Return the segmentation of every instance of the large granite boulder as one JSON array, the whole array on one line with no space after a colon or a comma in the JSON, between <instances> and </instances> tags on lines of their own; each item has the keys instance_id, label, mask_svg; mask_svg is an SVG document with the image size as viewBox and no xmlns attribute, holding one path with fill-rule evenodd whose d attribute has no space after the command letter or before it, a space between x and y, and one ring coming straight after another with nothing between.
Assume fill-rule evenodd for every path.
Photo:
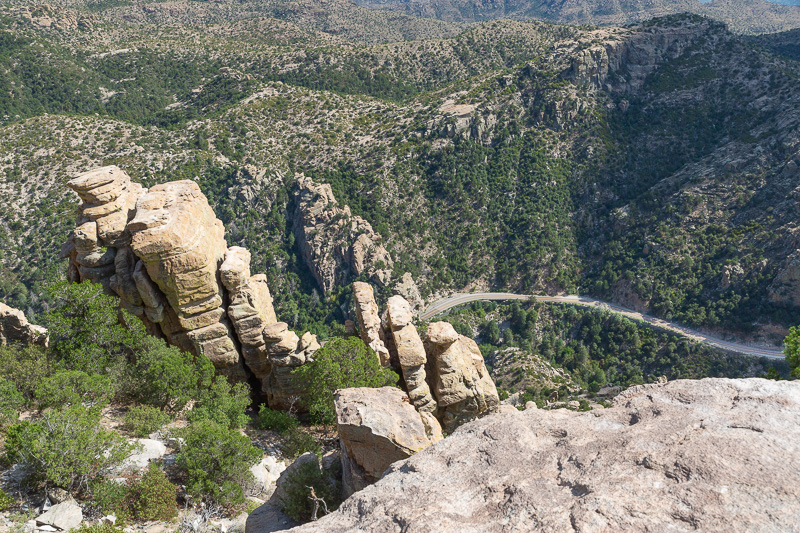
<instances>
[{"instance_id":1,"label":"large granite boulder","mask_svg":"<svg viewBox=\"0 0 800 533\"><path fill-rule=\"evenodd\" d=\"M409 402L408 396L401 390L393 387L377 388L354 388L338 390L335 399L338 433L340 441L343 472L343 486L346 497L378 480L391 464L409 457L442 438L441 428L435 418L426 414L420 415Z\"/></svg>"},{"instance_id":2,"label":"large granite boulder","mask_svg":"<svg viewBox=\"0 0 800 533\"><path fill-rule=\"evenodd\" d=\"M30 324L22 311L8 306L0 301L0 345L4 345L12 343L18 343L26 345L35 344L45 347L48 347L48 333L47 329L41 326Z\"/></svg>"},{"instance_id":3,"label":"large granite boulder","mask_svg":"<svg viewBox=\"0 0 800 533\"><path fill-rule=\"evenodd\" d=\"M185 334L195 353L207 356L219 372L238 379L245 379L240 355L236 347L234 336L223 305L223 290L217 273L227 251L223 224L217 218L197 184L189 179L154 186L137 200L135 217L126 226L131 235L131 247L143 264L148 276L164 295L177 320L180 329L175 332L171 326L165 333L175 345L185 344L171 337Z\"/></svg>"},{"instance_id":4,"label":"large granite boulder","mask_svg":"<svg viewBox=\"0 0 800 533\"><path fill-rule=\"evenodd\" d=\"M429 325L426 335L425 344L428 358L427 373L431 389L438 405L438 416L445 431L450 432L460 425L478 416L496 409L499 405L499 397L494 383L486 368L479 348L473 340L457 333L451 324L444 322L436 322Z\"/></svg>"},{"instance_id":5,"label":"large granite boulder","mask_svg":"<svg viewBox=\"0 0 800 533\"><path fill-rule=\"evenodd\" d=\"M788 532L800 530L800 486L797 482L800 460L800 383L757 379L702 379L634 387L616 397L611 408L587 412L531 410L489 416L464 425L446 439L406 460L393 464L381 480L348 499L336 512L292 532L474 532L531 531L630 532L681 531L727 532Z\"/></svg>"}]
</instances>

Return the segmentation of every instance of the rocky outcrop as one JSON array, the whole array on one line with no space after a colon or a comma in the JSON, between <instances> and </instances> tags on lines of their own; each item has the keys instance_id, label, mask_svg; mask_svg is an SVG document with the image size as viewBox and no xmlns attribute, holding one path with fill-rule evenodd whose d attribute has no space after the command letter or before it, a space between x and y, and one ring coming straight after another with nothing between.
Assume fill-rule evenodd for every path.
<instances>
[{"instance_id":1,"label":"rocky outcrop","mask_svg":"<svg viewBox=\"0 0 800 533\"><path fill-rule=\"evenodd\" d=\"M407 458L442 439L442 431L437 421L430 415L422 415L410 405L408 396L401 390L391 387L376 388L355 388L338 390L335 399L338 433L340 441L343 472L343 486L346 497L379 479L392 463Z\"/></svg>"},{"instance_id":2,"label":"rocky outcrop","mask_svg":"<svg viewBox=\"0 0 800 533\"><path fill-rule=\"evenodd\" d=\"M406 272L395 285L393 289L395 294L403 297L409 304L415 316L419 316L422 312L424 310L425 302L421 295L418 287L411 274Z\"/></svg>"},{"instance_id":3,"label":"rocky outcrop","mask_svg":"<svg viewBox=\"0 0 800 533\"><path fill-rule=\"evenodd\" d=\"M768 297L772 302L800 307L800 250L797 250L789 256L773 281L769 287Z\"/></svg>"},{"instance_id":4,"label":"rocky outcrop","mask_svg":"<svg viewBox=\"0 0 800 533\"><path fill-rule=\"evenodd\" d=\"M292 531L333 533L349 531L376 532L399 531L431 532L570 531L703 531L710 532L751 531L800 531L800 515L796 512L800 489L792 473L800 469L800 384L785 381L706 379L697 381L685 380L635 387L615 398L611 408L586 412L531 410L494 415L466 424L444 440L404 461L393 464L381 480L348 499L336 512Z\"/></svg>"},{"instance_id":5,"label":"rocky outcrop","mask_svg":"<svg viewBox=\"0 0 800 533\"><path fill-rule=\"evenodd\" d=\"M218 279L217 273L227 251L222 222L218 220L198 185L190 179L156 185L137 199L135 216L128 224L133 252L142 262L148 278L158 287L169 305L162 321L162 329L171 343L186 348L190 346L193 353L207 355L218 371L243 380L244 373L230 324L223 306L223 288Z\"/></svg>"},{"instance_id":6,"label":"rocky outcrop","mask_svg":"<svg viewBox=\"0 0 800 533\"><path fill-rule=\"evenodd\" d=\"M36 344L44 347L48 347L48 334L47 329L41 326L30 324L22 311L8 306L0 301L0 345L4 345L16 343L27 345Z\"/></svg>"},{"instance_id":7,"label":"rocky outcrop","mask_svg":"<svg viewBox=\"0 0 800 533\"><path fill-rule=\"evenodd\" d=\"M428 360L425 348L413 322L413 315L409 303L398 294L388 299L387 310L389 325L394 342L394 346L409 396L414 406L421 412L436 414L437 409L437 402L433 397L426 378L425 366Z\"/></svg>"},{"instance_id":8,"label":"rocky outcrop","mask_svg":"<svg viewBox=\"0 0 800 533\"><path fill-rule=\"evenodd\" d=\"M250 273L250 253L242 247L227 247L222 222L217 218L196 182L185 180L157 185L148 190L135 183L119 168L112 166L93 170L67 183L82 199L76 230L61 252L69 261L69 276L72 281L91 281L101 283L107 291L120 297L122 306L142 320L151 334L162 336L170 343L194 354L208 356L219 373L237 381L246 381L251 373L261 383L261 390L272 408L285 408L295 402L300 393L290 377L292 369L303 364L319 346L315 336L307 333L300 337L276 318L266 276Z\"/></svg>"},{"instance_id":9,"label":"rocky outcrop","mask_svg":"<svg viewBox=\"0 0 800 533\"><path fill-rule=\"evenodd\" d=\"M473 340L457 333L448 322L436 322L429 325L425 340L425 346L428 356L428 370L430 386L437 403L439 411L438 415L445 430L449 432L459 425L479 415L496 409L499 405L499 397L495 385L486 368L479 348Z\"/></svg>"},{"instance_id":10,"label":"rocky outcrop","mask_svg":"<svg viewBox=\"0 0 800 533\"><path fill-rule=\"evenodd\" d=\"M386 347L384 341L384 334L372 286L364 282L353 282L353 289L356 313L360 329L360 336L364 343L375 351L383 367L388 367L390 362L388 349Z\"/></svg>"},{"instance_id":11,"label":"rocky outcrop","mask_svg":"<svg viewBox=\"0 0 800 533\"><path fill-rule=\"evenodd\" d=\"M391 257L381 243L382 237L375 232L370 224L361 217L352 215L348 206L339 207L329 184L316 184L309 178L301 175L296 182L294 195L296 204L293 221L293 229L303 260L324 292L328 293L335 286L348 284L354 276L367 275L373 282L385 285L391 278L393 263Z\"/></svg>"},{"instance_id":12,"label":"rocky outcrop","mask_svg":"<svg viewBox=\"0 0 800 533\"><path fill-rule=\"evenodd\" d=\"M414 316L411 305L400 295L389 297L386 310L378 322L378 309L372 289L367 283L355 282L354 289L357 316L362 339L377 352L385 349L389 356L380 355L381 362L386 366L390 366L402 373L405 388L413 405L419 412L436 416L448 433L467 421L497 409L500 402L495 385L485 366L481 352L473 340L458 334L449 323L441 322L430 324L424 343L413 323Z\"/></svg>"},{"instance_id":13,"label":"rocky outcrop","mask_svg":"<svg viewBox=\"0 0 800 533\"><path fill-rule=\"evenodd\" d=\"M609 39L576 52L570 68L566 73L566 77L577 82L591 85L597 88L612 91L634 91L640 89L648 75L657 69L662 63L680 56L700 38L707 38L709 21L688 22L681 26L674 26L632 30L622 34L617 38Z\"/></svg>"}]
</instances>

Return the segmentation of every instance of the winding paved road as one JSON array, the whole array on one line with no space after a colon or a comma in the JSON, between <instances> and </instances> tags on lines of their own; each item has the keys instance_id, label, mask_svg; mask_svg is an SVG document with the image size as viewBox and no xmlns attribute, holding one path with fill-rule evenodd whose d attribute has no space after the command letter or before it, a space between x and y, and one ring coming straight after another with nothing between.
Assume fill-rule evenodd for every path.
<instances>
[{"instance_id":1,"label":"winding paved road","mask_svg":"<svg viewBox=\"0 0 800 533\"><path fill-rule=\"evenodd\" d=\"M680 334L691 339L709 344L729 351L747 355L780 359L784 358L781 348L752 346L723 340L695 330L648 315L644 314L616 305L576 295L558 296L533 296L537 301L545 303L560 303L602 308L620 314L635 320L644 322L658 328ZM531 296L511 293L490 293L456 294L430 304L421 316L422 320L427 320L438 314L455 307L475 301L488 300L504 301L509 300L529 300Z\"/></svg>"}]
</instances>

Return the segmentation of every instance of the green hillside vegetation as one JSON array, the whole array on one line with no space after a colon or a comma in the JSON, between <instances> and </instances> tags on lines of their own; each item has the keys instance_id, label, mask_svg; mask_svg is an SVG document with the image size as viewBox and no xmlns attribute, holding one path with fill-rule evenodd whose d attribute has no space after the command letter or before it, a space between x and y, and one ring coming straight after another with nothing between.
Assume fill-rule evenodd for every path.
<instances>
[{"instance_id":1,"label":"green hillside vegetation","mask_svg":"<svg viewBox=\"0 0 800 533\"><path fill-rule=\"evenodd\" d=\"M45 282L58 276L63 263L55 253L71 226L76 202L62 185L71 175L97 165L117 164L146 186L174 179L196 179L226 226L228 243L245 246L253 253L253 271L267 273L280 316L297 329L312 329L324 337L340 334L350 296L344 287L323 299L299 257L291 226L294 173L302 172L331 185L338 200L368 220L381 235L395 261L395 275L411 272L424 295L482 287L531 293L581 292L644 309L666 318L741 335L758 334L766 322L784 331L796 321L793 303L772 297L772 284L792 250L797 204L788 199L795 185L787 166L797 157L797 64L700 17L676 16L645 24L641 29L604 29L509 21L487 22L447 38L368 44L311 24L303 29L288 15L281 20L230 13L203 26L184 18L123 21L126 7L92 10L99 18L91 34L80 27L71 32L38 28L8 9L0 34L12 45L3 48L1 75L11 90L0 95L0 140L1 298L34 314L46 308ZM675 54L658 59L644 79L623 64L601 82L575 73L591 67L585 53L618 42L645 47L656 35L677 33L686 41ZM52 79L34 73L52 67ZM258 38L263 27L272 30L268 39ZM113 45L119 37L127 43L125 50Z\"/></svg>"}]
</instances>

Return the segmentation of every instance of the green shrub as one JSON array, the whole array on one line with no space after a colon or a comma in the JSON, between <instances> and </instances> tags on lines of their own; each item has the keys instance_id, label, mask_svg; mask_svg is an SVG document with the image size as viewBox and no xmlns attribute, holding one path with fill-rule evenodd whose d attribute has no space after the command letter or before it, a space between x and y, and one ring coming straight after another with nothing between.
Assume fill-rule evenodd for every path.
<instances>
[{"instance_id":1,"label":"green shrub","mask_svg":"<svg viewBox=\"0 0 800 533\"><path fill-rule=\"evenodd\" d=\"M101 408L106 406L114 395L114 386L108 377L99 374L89 375L81 371L61 371L51 377L44 379L36 389L35 395L38 404L41 409L53 407L63 407L82 404L86 407L94 407Z\"/></svg>"},{"instance_id":2,"label":"green shrub","mask_svg":"<svg viewBox=\"0 0 800 533\"><path fill-rule=\"evenodd\" d=\"M124 533L123 528L117 525L113 525L106 523L98 523L93 525L89 525L85 523L78 528L72 530L73 533Z\"/></svg>"},{"instance_id":3,"label":"green shrub","mask_svg":"<svg viewBox=\"0 0 800 533\"><path fill-rule=\"evenodd\" d=\"M322 454L322 450L321 446L312 435L298 427L294 427L285 434L285 439L282 446L282 452L288 457L295 458L305 453L310 452L314 453L318 456Z\"/></svg>"},{"instance_id":4,"label":"green shrub","mask_svg":"<svg viewBox=\"0 0 800 533\"><path fill-rule=\"evenodd\" d=\"M214 375L214 366L206 356L195 357L173 346L169 346L161 339L151 337L143 343L144 348L137 356L135 364L130 366L130 382L132 386L132 396L138 401L174 413L181 411L190 400L197 399L200 391L210 388Z\"/></svg>"},{"instance_id":5,"label":"green shrub","mask_svg":"<svg viewBox=\"0 0 800 533\"><path fill-rule=\"evenodd\" d=\"M191 495L224 505L236 505L244 502L243 486L253 482L253 477L249 469L261 459L262 455L261 451L254 447L248 438L211 420L201 420L193 423L181 432L185 440L176 458L176 464L187 476L187 490Z\"/></svg>"},{"instance_id":6,"label":"green shrub","mask_svg":"<svg viewBox=\"0 0 800 533\"><path fill-rule=\"evenodd\" d=\"M91 489L93 497L93 501L104 515L113 514L117 517L118 523L122 524L132 519L132 512L130 508L130 501L129 497L130 491L129 484L125 483L120 483L105 479L101 479L91 484Z\"/></svg>"},{"instance_id":7,"label":"green shrub","mask_svg":"<svg viewBox=\"0 0 800 533\"><path fill-rule=\"evenodd\" d=\"M24 397L18 392L14 383L0 377L0 428L10 424L17 423L20 408L24 405Z\"/></svg>"},{"instance_id":8,"label":"green shrub","mask_svg":"<svg viewBox=\"0 0 800 533\"><path fill-rule=\"evenodd\" d=\"M304 399L311 415L321 423L330 424L335 423L334 394L337 389L356 387L379 387L396 384L398 380L397 374L381 367L377 355L357 337L333 339L314 353L314 362L299 367L293 372L293 376L307 393Z\"/></svg>"},{"instance_id":9,"label":"green shrub","mask_svg":"<svg viewBox=\"0 0 800 533\"><path fill-rule=\"evenodd\" d=\"M109 480L103 480L92 484L93 499L103 514L115 514L120 525L135 518L139 520L160 520L167 521L177 517L177 504L176 499L177 487L169 481L163 471L156 464L151 464L147 470L142 476L129 479L127 483L119 483Z\"/></svg>"},{"instance_id":10,"label":"green shrub","mask_svg":"<svg viewBox=\"0 0 800 533\"><path fill-rule=\"evenodd\" d=\"M313 487L315 495L325 501L328 511L332 512L337 509L341 501L339 494L328 473L320 468L317 462L307 462L300 465L288 475L284 488L286 496L284 500L283 512L295 520L302 522L308 522L312 517L314 503L309 497L311 493L309 487ZM320 517L325 513L320 504L320 506L316 517Z\"/></svg>"},{"instance_id":11,"label":"green shrub","mask_svg":"<svg viewBox=\"0 0 800 533\"><path fill-rule=\"evenodd\" d=\"M34 345L27 346L17 345L0 346L0 376L15 384L17 391L21 393L27 403L34 400L36 387L46 378L54 374L59 370L63 368L63 364L55 361L44 348Z\"/></svg>"},{"instance_id":12,"label":"green shrub","mask_svg":"<svg viewBox=\"0 0 800 533\"><path fill-rule=\"evenodd\" d=\"M169 481L164 473L158 466L151 464L140 480L131 487L133 515L139 520L150 520L169 521L177 516L177 506L176 499L177 487Z\"/></svg>"},{"instance_id":13,"label":"green shrub","mask_svg":"<svg viewBox=\"0 0 800 533\"><path fill-rule=\"evenodd\" d=\"M124 428L136 437L143 438L158 430L165 425L171 422L172 418L169 414L155 407L147 405L141 406L132 406L124 416Z\"/></svg>"},{"instance_id":14,"label":"green shrub","mask_svg":"<svg viewBox=\"0 0 800 533\"><path fill-rule=\"evenodd\" d=\"M89 481L107 474L113 469L120 466L136 447L117 433L99 427L100 413L98 409L89 409L79 404L59 410L45 410L41 419L34 421L24 421L9 428L5 444L7 457L25 465L29 471L29 481L46 483L69 490L87 488Z\"/></svg>"},{"instance_id":15,"label":"green shrub","mask_svg":"<svg viewBox=\"0 0 800 533\"><path fill-rule=\"evenodd\" d=\"M249 421L249 417L245 414L245 410L250 404L249 387L243 383L237 383L232 386L224 376L217 376L213 384L209 390L200 393L200 399L188 416L189 421L211 420L222 426L233 429L242 427Z\"/></svg>"},{"instance_id":16,"label":"green shrub","mask_svg":"<svg viewBox=\"0 0 800 533\"><path fill-rule=\"evenodd\" d=\"M293 416L286 412L270 409L265 405L261 405L258 415L258 426L262 429L268 429L277 431L281 433L285 433L299 426L299 421Z\"/></svg>"},{"instance_id":17,"label":"green shrub","mask_svg":"<svg viewBox=\"0 0 800 533\"><path fill-rule=\"evenodd\" d=\"M795 326L790 328L789 333L784 341L784 354L790 370L792 379L800 379L800 326Z\"/></svg>"},{"instance_id":18,"label":"green shrub","mask_svg":"<svg viewBox=\"0 0 800 533\"><path fill-rule=\"evenodd\" d=\"M0 512L4 512L16 505L16 501L10 496L0 487Z\"/></svg>"},{"instance_id":19,"label":"green shrub","mask_svg":"<svg viewBox=\"0 0 800 533\"><path fill-rule=\"evenodd\" d=\"M68 370L79 370L91 374L102 374L121 375L129 355L140 351L142 342L148 337L141 322L126 311L119 309L118 299L104 294L101 285L88 282L78 283L58 282L48 287L48 293L54 304L54 309L45 315L44 320L49 332L51 351L58 361L62 361Z\"/></svg>"}]
</instances>

